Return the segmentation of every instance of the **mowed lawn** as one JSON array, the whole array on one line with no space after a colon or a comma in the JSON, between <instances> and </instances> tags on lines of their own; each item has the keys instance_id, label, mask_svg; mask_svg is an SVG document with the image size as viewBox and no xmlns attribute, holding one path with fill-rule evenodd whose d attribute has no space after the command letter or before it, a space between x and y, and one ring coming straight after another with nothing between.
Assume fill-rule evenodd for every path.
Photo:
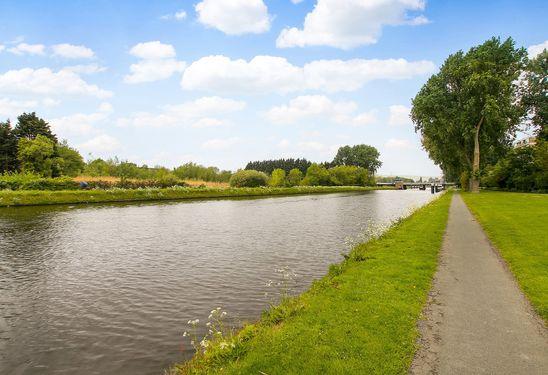
<instances>
[{"instance_id":1,"label":"mowed lawn","mask_svg":"<svg viewBox=\"0 0 548 375\"><path fill-rule=\"evenodd\" d=\"M269 374L406 374L414 356L418 334L417 321L425 304L437 263L438 255L446 225L451 194L448 193L396 225L378 239L356 246L344 263L332 267L328 275L313 285L309 291L274 308L257 323L246 327L234 338L235 347L231 349L212 348L209 354L198 356L190 362L172 369L171 373Z\"/></svg>"},{"instance_id":2,"label":"mowed lawn","mask_svg":"<svg viewBox=\"0 0 548 375\"><path fill-rule=\"evenodd\" d=\"M534 307L544 320L548 323L548 195L544 194L497 192L482 192L478 194L463 193L463 198L483 227L491 241L498 249L516 278L519 284Z\"/></svg>"}]
</instances>

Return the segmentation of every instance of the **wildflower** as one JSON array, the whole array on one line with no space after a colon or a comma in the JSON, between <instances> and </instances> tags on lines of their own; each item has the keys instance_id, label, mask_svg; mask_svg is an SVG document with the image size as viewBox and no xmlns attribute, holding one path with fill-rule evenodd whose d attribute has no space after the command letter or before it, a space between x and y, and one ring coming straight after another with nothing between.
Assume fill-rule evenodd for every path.
<instances>
[{"instance_id":1,"label":"wildflower","mask_svg":"<svg viewBox=\"0 0 548 375\"><path fill-rule=\"evenodd\" d=\"M206 326L210 326L211 324L211 322L208 322L207 321Z\"/></svg>"},{"instance_id":2,"label":"wildflower","mask_svg":"<svg viewBox=\"0 0 548 375\"><path fill-rule=\"evenodd\" d=\"M227 312L223 311L221 314L221 316L226 316L227 314Z\"/></svg>"},{"instance_id":3,"label":"wildflower","mask_svg":"<svg viewBox=\"0 0 548 375\"><path fill-rule=\"evenodd\" d=\"M186 332L187 331L183 332L183 337L185 337L189 334Z\"/></svg>"},{"instance_id":4,"label":"wildflower","mask_svg":"<svg viewBox=\"0 0 548 375\"><path fill-rule=\"evenodd\" d=\"M227 343L223 341L223 342L220 343L220 349L225 349L228 345Z\"/></svg>"}]
</instances>

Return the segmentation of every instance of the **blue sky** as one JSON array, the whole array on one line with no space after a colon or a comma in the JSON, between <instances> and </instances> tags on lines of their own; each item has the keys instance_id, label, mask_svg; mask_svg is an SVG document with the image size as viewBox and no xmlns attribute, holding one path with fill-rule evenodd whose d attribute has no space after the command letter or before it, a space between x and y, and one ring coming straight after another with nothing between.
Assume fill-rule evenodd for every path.
<instances>
[{"instance_id":1,"label":"blue sky","mask_svg":"<svg viewBox=\"0 0 548 375\"><path fill-rule=\"evenodd\" d=\"M173 166L189 161L231 169L243 168L249 160L284 157L304 157L316 161L331 160L340 145L367 143L380 149L383 163L380 174L439 175L439 169L428 159L408 118L410 100L450 53L476 45L493 36L513 37L519 46L531 47L531 53L547 45L548 31L545 20L548 14L546 1L300 0L88 1L1 1L0 6L0 119L11 118L24 111L35 111L50 122L56 132L88 157L116 156L139 163Z\"/></svg>"}]
</instances>

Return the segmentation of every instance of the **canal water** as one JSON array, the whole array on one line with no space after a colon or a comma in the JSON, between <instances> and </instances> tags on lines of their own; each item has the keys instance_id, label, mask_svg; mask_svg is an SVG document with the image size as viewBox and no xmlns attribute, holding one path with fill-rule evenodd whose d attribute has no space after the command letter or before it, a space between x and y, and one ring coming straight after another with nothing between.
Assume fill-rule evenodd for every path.
<instances>
[{"instance_id":1,"label":"canal water","mask_svg":"<svg viewBox=\"0 0 548 375\"><path fill-rule=\"evenodd\" d=\"M100 205L10 208L0 209L0 374L161 374L169 365L189 358L192 354L188 339L181 336L191 318L205 321L211 309L221 307L228 312L228 323L237 326L243 322L257 319L265 308L276 291L267 285L269 280L280 281L276 269L287 267L296 274L291 292L297 293L306 289L312 281L324 275L330 264L340 261L343 253L348 251L347 238L358 238L368 225L386 223L433 199L429 192L408 190L231 200L218 200L122 205Z\"/></svg>"}]
</instances>

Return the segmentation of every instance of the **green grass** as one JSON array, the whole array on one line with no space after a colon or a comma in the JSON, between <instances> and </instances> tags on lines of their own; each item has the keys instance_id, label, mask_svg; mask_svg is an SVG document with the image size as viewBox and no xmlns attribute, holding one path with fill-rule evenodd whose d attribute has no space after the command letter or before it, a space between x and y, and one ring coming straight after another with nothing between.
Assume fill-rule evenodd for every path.
<instances>
[{"instance_id":1,"label":"green grass","mask_svg":"<svg viewBox=\"0 0 548 375\"><path fill-rule=\"evenodd\" d=\"M15 206L91 203L112 202L149 201L187 199L198 199L232 197L247 197L304 194L311 194L366 191L379 189L374 187L352 187L300 186L299 187L279 188L262 187L256 188L198 188L194 187L184 188L152 189L130 189L59 191L16 191L4 190L0 191L0 207Z\"/></svg>"},{"instance_id":2,"label":"green grass","mask_svg":"<svg viewBox=\"0 0 548 375\"><path fill-rule=\"evenodd\" d=\"M197 373L255 374L406 374L416 349L416 340L418 336L417 321L425 304L437 263L438 255L446 225L451 194L448 193L397 224L379 238L355 247L344 262L331 267L328 275L313 284L309 290L300 296L288 299L265 313L258 323L245 326L231 341L236 347L230 349L210 348L207 353L195 356L191 361L173 368L172 373L192 374Z\"/></svg>"},{"instance_id":3,"label":"green grass","mask_svg":"<svg viewBox=\"0 0 548 375\"><path fill-rule=\"evenodd\" d=\"M520 286L532 304L544 321L548 323L548 195L542 194L499 192L482 192L478 194L463 193L463 198L486 232L491 241L495 245L515 276Z\"/></svg>"}]
</instances>

